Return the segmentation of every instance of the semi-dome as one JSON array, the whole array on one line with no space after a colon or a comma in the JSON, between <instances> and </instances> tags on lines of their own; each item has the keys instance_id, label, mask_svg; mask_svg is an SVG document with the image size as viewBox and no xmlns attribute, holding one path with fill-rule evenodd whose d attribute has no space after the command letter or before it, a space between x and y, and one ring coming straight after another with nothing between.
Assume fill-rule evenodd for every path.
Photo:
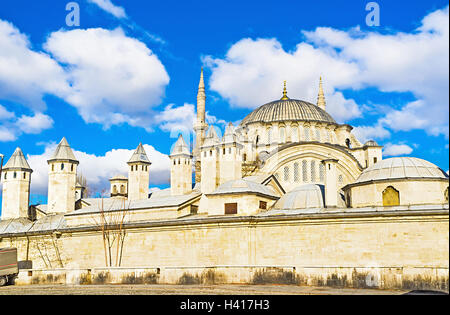
<instances>
[{"instance_id":1,"label":"semi-dome","mask_svg":"<svg viewBox=\"0 0 450 315\"><path fill-rule=\"evenodd\" d=\"M449 179L447 175L442 169L431 163L422 159L410 157L396 157L383 160L375 164L363 171L355 183L361 183L370 181L381 180L416 178Z\"/></svg>"},{"instance_id":2,"label":"semi-dome","mask_svg":"<svg viewBox=\"0 0 450 315\"><path fill-rule=\"evenodd\" d=\"M287 98L285 99L277 100L261 106L245 117L241 123L243 125L260 122L268 123L272 122L291 121L315 121L336 124L336 121L327 112L316 105L305 101Z\"/></svg>"},{"instance_id":3,"label":"semi-dome","mask_svg":"<svg viewBox=\"0 0 450 315\"><path fill-rule=\"evenodd\" d=\"M320 208L324 208L324 189L323 185L313 184L306 184L298 187L281 197L275 204L273 208L277 210L290 210L297 209Z\"/></svg>"}]
</instances>

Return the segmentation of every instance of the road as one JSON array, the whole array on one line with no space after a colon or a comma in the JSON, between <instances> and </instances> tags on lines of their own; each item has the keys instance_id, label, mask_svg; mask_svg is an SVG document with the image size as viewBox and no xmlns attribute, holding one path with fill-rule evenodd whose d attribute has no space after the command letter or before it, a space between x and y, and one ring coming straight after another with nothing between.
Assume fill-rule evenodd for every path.
<instances>
[{"instance_id":1,"label":"road","mask_svg":"<svg viewBox=\"0 0 450 315\"><path fill-rule=\"evenodd\" d=\"M286 285L97 285L77 286L55 285L31 285L29 286L14 286L0 287L0 295L388 295L398 295L406 293L408 291L394 290L354 289L344 289L325 287L313 287Z\"/></svg>"}]
</instances>

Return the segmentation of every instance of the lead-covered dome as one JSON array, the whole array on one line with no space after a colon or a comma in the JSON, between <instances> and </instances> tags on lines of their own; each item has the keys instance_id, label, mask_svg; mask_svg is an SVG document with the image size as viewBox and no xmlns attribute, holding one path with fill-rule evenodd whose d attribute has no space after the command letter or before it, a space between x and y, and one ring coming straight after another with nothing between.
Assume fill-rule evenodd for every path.
<instances>
[{"instance_id":1,"label":"lead-covered dome","mask_svg":"<svg viewBox=\"0 0 450 315\"><path fill-rule=\"evenodd\" d=\"M447 174L441 169L432 163L429 162L422 159L410 157L396 157L383 160L375 164L363 171L355 183L360 183L377 180L397 179L416 178L448 179Z\"/></svg>"},{"instance_id":2,"label":"lead-covered dome","mask_svg":"<svg viewBox=\"0 0 450 315\"><path fill-rule=\"evenodd\" d=\"M306 184L298 187L284 195L275 203L273 209L278 210L310 209L313 208L324 208L324 186L316 184Z\"/></svg>"},{"instance_id":3,"label":"lead-covered dome","mask_svg":"<svg viewBox=\"0 0 450 315\"><path fill-rule=\"evenodd\" d=\"M261 106L245 117L241 123L241 125L245 125L253 123L262 122L267 123L271 122L292 121L315 121L336 124L336 122L326 111L315 105L306 101L291 99L281 99L283 100L274 101Z\"/></svg>"}]
</instances>

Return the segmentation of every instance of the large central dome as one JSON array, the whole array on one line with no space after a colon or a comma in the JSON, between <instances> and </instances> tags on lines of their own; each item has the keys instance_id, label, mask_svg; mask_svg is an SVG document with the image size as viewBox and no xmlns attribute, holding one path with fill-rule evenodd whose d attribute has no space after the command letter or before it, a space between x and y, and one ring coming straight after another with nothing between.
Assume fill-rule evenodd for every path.
<instances>
[{"instance_id":1,"label":"large central dome","mask_svg":"<svg viewBox=\"0 0 450 315\"><path fill-rule=\"evenodd\" d=\"M311 103L299 100L291 99L281 99L283 100L274 101L267 104L263 105L255 110L242 120L241 125L245 125L253 123L262 122L267 123L271 122L292 121L315 121L336 124L336 121L325 111L319 107Z\"/></svg>"}]
</instances>

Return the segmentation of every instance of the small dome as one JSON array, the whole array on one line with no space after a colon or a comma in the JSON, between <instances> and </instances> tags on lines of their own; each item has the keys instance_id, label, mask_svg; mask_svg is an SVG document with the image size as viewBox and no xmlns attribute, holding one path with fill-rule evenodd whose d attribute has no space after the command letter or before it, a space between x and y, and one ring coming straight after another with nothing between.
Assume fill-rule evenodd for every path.
<instances>
[{"instance_id":1,"label":"small dome","mask_svg":"<svg viewBox=\"0 0 450 315\"><path fill-rule=\"evenodd\" d=\"M376 141L372 140L367 141L364 145L365 146L379 146L379 145Z\"/></svg>"},{"instance_id":2,"label":"small dome","mask_svg":"<svg viewBox=\"0 0 450 315\"><path fill-rule=\"evenodd\" d=\"M411 178L425 178L448 179L447 174L442 169L431 163L422 159L410 157L396 157L383 160L375 164L363 171L355 183L359 183L376 180Z\"/></svg>"},{"instance_id":3,"label":"small dome","mask_svg":"<svg viewBox=\"0 0 450 315\"><path fill-rule=\"evenodd\" d=\"M281 197L274 205L274 209L279 210L307 209L308 208L324 208L324 186L316 184L307 184L298 187Z\"/></svg>"},{"instance_id":4,"label":"small dome","mask_svg":"<svg viewBox=\"0 0 450 315\"><path fill-rule=\"evenodd\" d=\"M315 121L336 124L336 122L326 111L311 103L304 101L292 99L284 99L276 101L264 105L258 108L244 118L241 124L243 126L251 123L262 122L266 123L270 122L293 121Z\"/></svg>"},{"instance_id":5,"label":"small dome","mask_svg":"<svg viewBox=\"0 0 450 315\"><path fill-rule=\"evenodd\" d=\"M127 177L119 174L117 175L116 175L110 179L110 181L119 180L128 180Z\"/></svg>"}]
</instances>

